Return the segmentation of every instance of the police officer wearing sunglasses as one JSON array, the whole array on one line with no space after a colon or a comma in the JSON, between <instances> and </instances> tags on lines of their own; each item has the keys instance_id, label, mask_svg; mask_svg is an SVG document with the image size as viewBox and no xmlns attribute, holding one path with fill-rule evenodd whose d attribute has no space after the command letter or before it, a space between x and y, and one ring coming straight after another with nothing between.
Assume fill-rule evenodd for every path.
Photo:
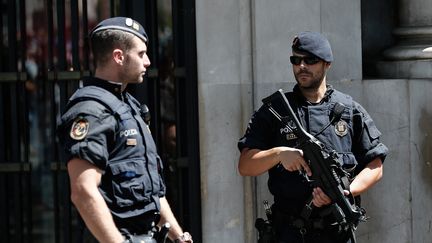
<instances>
[{"instance_id":1,"label":"police officer wearing sunglasses","mask_svg":"<svg viewBox=\"0 0 432 243\"><path fill-rule=\"evenodd\" d=\"M290 104L305 129L324 143L327 148L337 151L339 160L343 167L353 178L345 195L351 195L357 198L381 179L383 171L383 162L388 152L387 147L381 143L379 138L381 134L370 116L363 107L348 95L338 91L327 83L326 76L333 60L333 55L329 42L322 34L315 32L303 32L294 38L292 45L292 54L290 60L295 78L297 82L292 92L285 93ZM280 243L341 243L351 242L349 232L341 231L332 216L325 213L326 206L332 203L330 199L320 187L312 188L299 171L311 175L311 171L303 156L303 151L295 148L297 136L276 119L267 106L263 105L252 115L245 133L238 143L238 147L241 153L238 166L241 176L257 176L269 172L268 187L274 198L274 203L271 208L273 226L276 233L275 242ZM310 197L314 207L308 222L297 224L301 218L301 212ZM342 104L344 107L339 119L331 122L336 104ZM281 99L277 101L272 100L272 105L278 109L282 107Z\"/></svg>"},{"instance_id":2,"label":"police officer wearing sunglasses","mask_svg":"<svg viewBox=\"0 0 432 243\"><path fill-rule=\"evenodd\" d=\"M58 125L58 136L62 150L62 159L66 162L70 180L71 198L86 226L81 242L98 242L111 243L132 242L148 243L165 242L166 236L178 243L193 242L190 234L182 230L172 212L165 196L165 184L163 178L163 164L157 153L155 144L146 121L146 114L137 100L126 91L128 83L142 83L150 61L147 55L148 37L142 25L130 18L116 17L102 20L89 35L96 66L94 76L82 79L84 86L76 91L69 100Z\"/></svg>"}]
</instances>

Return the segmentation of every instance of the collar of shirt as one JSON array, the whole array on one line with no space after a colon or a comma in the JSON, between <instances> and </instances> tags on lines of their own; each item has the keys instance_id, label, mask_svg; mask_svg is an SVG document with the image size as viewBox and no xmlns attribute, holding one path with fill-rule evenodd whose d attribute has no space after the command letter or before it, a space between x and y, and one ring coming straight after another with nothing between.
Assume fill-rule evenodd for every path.
<instances>
[{"instance_id":1,"label":"collar of shirt","mask_svg":"<svg viewBox=\"0 0 432 243\"><path fill-rule=\"evenodd\" d=\"M327 88L324 96L322 100L318 103L312 103L307 100L303 95L299 87L298 88L298 84L296 84L293 89L293 93L294 93L297 100L299 104L314 105L318 105L328 101L330 98L334 90L332 86L332 85L327 84L326 87Z\"/></svg>"},{"instance_id":2,"label":"collar of shirt","mask_svg":"<svg viewBox=\"0 0 432 243\"><path fill-rule=\"evenodd\" d=\"M84 86L96 86L104 89L112 93L117 97L120 99L123 99L123 96L121 90L122 85L120 84L115 83L102 79L95 77L85 77L82 79L83 81Z\"/></svg>"}]
</instances>

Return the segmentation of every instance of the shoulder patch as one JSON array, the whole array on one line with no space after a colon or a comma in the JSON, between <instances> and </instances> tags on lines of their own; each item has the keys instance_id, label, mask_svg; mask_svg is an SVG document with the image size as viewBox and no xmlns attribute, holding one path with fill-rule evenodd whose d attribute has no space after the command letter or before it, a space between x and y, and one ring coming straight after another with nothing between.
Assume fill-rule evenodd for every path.
<instances>
[{"instance_id":1,"label":"shoulder patch","mask_svg":"<svg viewBox=\"0 0 432 243\"><path fill-rule=\"evenodd\" d=\"M89 128L89 123L86 118L79 117L75 119L72 125L70 133L70 137L75 140L82 140L87 135Z\"/></svg>"}]
</instances>

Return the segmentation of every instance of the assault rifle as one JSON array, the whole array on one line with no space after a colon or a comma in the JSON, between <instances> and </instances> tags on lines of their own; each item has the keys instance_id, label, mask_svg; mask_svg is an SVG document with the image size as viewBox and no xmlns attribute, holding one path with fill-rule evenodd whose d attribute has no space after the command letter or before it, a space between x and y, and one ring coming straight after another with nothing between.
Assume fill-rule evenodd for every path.
<instances>
[{"instance_id":1,"label":"assault rifle","mask_svg":"<svg viewBox=\"0 0 432 243\"><path fill-rule=\"evenodd\" d=\"M333 215L341 229L351 234L351 239L355 242L354 232L359 222L366 220L365 211L348 198L343 191L345 190L349 191L349 175L342 167L338 161L338 155L336 151L330 151L325 148L324 144L315 137L307 132L301 125L282 90L282 89L277 90L279 91L262 101L268 105L270 111L282 122L297 136L298 140L297 148L303 151L304 158L313 173L309 178L304 172L300 172L313 187L320 187L332 201L332 204L327 207L329 213ZM271 105L271 100L280 95L284 102L283 103L288 112L288 117L282 117L275 111ZM301 216L304 220L308 220L314 207L312 203L312 196L301 212ZM345 107L341 104L342 108L341 113ZM329 123L321 132L330 125Z\"/></svg>"}]
</instances>

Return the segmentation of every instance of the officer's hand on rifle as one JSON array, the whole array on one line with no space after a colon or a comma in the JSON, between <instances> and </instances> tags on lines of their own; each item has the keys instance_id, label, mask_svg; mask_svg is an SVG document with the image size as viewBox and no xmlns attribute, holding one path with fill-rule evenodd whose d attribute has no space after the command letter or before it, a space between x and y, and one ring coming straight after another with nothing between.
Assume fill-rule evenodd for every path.
<instances>
[{"instance_id":1,"label":"officer's hand on rifle","mask_svg":"<svg viewBox=\"0 0 432 243\"><path fill-rule=\"evenodd\" d=\"M321 207L327 205L328 205L333 202L332 201L324 192L320 187L315 187L312 193L313 199L312 201L315 207Z\"/></svg>"},{"instance_id":2,"label":"officer's hand on rifle","mask_svg":"<svg viewBox=\"0 0 432 243\"><path fill-rule=\"evenodd\" d=\"M279 147L280 151L279 156L280 162L286 170L293 172L294 171L300 171L300 172L304 171L309 176L313 175L312 174L310 169L303 157L303 151L299 149L287 147Z\"/></svg>"},{"instance_id":3,"label":"officer's hand on rifle","mask_svg":"<svg viewBox=\"0 0 432 243\"><path fill-rule=\"evenodd\" d=\"M317 188L314 188L312 193L313 197L312 203L313 201L314 206L318 207L322 207L323 206L328 205L332 202L330 198L324 193L320 187L315 187ZM344 190L344 194L345 196L349 196L351 195L350 191L346 190Z\"/></svg>"}]
</instances>

